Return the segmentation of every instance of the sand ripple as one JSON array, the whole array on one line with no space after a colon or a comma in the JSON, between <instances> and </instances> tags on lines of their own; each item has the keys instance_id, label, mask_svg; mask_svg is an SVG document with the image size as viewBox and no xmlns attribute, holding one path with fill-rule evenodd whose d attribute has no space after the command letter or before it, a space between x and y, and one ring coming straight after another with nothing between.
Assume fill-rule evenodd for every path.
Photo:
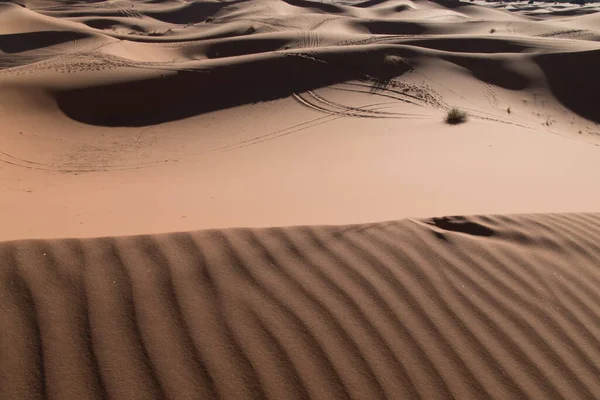
<instances>
[{"instance_id":1,"label":"sand ripple","mask_svg":"<svg viewBox=\"0 0 600 400\"><path fill-rule=\"evenodd\" d=\"M0 245L0 326L0 399L56 398L65 399L117 398L122 399L178 398L271 399L317 398L466 399L592 399L600 397L600 268L600 215L564 215L436 218L340 227L311 227L230 230L114 238L7 242Z\"/></svg>"}]
</instances>

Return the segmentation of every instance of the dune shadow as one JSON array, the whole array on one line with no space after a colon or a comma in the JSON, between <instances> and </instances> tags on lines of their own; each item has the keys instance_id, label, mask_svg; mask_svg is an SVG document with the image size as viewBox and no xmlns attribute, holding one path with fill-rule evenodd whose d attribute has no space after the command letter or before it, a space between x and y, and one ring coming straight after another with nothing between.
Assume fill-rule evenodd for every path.
<instances>
[{"instance_id":1,"label":"dune shadow","mask_svg":"<svg viewBox=\"0 0 600 400\"><path fill-rule=\"evenodd\" d=\"M509 68L504 60L488 58L461 56L459 55L442 56L442 58L464 68L468 69L478 80L510 90L521 90L527 88L530 83L529 79L525 76Z\"/></svg>"},{"instance_id":2,"label":"dune shadow","mask_svg":"<svg viewBox=\"0 0 600 400\"><path fill-rule=\"evenodd\" d=\"M293 6L298 7L319 11L324 13L337 14L344 13L345 9L342 7L335 4L316 1L306 0L281 0L286 3Z\"/></svg>"},{"instance_id":3,"label":"dune shadow","mask_svg":"<svg viewBox=\"0 0 600 400\"><path fill-rule=\"evenodd\" d=\"M144 12L144 15L166 23L179 24L187 24L201 22L214 15L226 6L228 5L228 3L209 1L204 1L202 2L193 2L189 3L184 6L165 10L148 10Z\"/></svg>"},{"instance_id":4,"label":"dune shadow","mask_svg":"<svg viewBox=\"0 0 600 400\"><path fill-rule=\"evenodd\" d=\"M120 28L118 27L129 29L134 32L141 33L145 32L143 28L133 23L129 23L125 21L114 19L109 17L105 18L99 18L91 19L81 22L90 27L101 30Z\"/></svg>"},{"instance_id":5,"label":"dune shadow","mask_svg":"<svg viewBox=\"0 0 600 400\"><path fill-rule=\"evenodd\" d=\"M598 13L598 9L588 8L577 8L575 9L555 10L551 12L552 17L553 16L570 17L586 15L597 13Z\"/></svg>"},{"instance_id":6,"label":"dune shadow","mask_svg":"<svg viewBox=\"0 0 600 400\"><path fill-rule=\"evenodd\" d=\"M457 9L459 8L471 6L471 4L462 2L459 0L432 0L433 3L436 3L446 8L451 9Z\"/></svg>"},{"instance_id":7,"label":"dune shadow","mask_svg":"<svg viewBox=\"0 0 600 400\"><path fill-rule=\"evenodd\" d=\"M244 55L264 53L278 50L292 43L294 39L265 37L251 37L247 38L236 38L233 40L224 40L213 43L207 46L206 55L209 58L216 58L231 57Z\"/></svg>"},{"instance_id":8,"label":"dune shadow","mask_svg":"<svg viewBox=\"0 0 600 400\"><path fill-rule=\"evenodd\" d=\"M566 107L581 116L595 122L600 122L600 76L597 69L600 64L600 50L578 52L538 55L535 60L545 74L549 88L557 99Z\"/></svg>"},{"instance_id":9,"label":"dune shadow","mask_svg":"<svg viewBox=\"0 0 600 400\"><path fill-rule=\"evenodd\" d=\"M371 34L386 35L419 35L424 33L427 31L427 27L420 23L407 21L379 20L359 20L351 22L354 26L366 28Z\"/></svg>"},{"instance_id":10,"label":"dune shadow","mask_svg":"<svg viewBox=\"0 0 600 400\"><path fill-rule=\"evenodd\" d=\"M438 50L453 52L470 53L485 53L489 54L498 53L520 53L530 48L523 45L512 41L499 39L475 38L443 38L439 39L435 39L418 39L410 41L404 41L402 44L417 46Z\"/></svg>"},{"instance_id":11,"label":"dune shadow","mask_svg":"<svg viewBox=\"0 0 600 400\"><path fill-rule=\"evenodd\" d=\"M454 232L462 233L475 236L488 237L494 236L495 232L489 228L476 222L470 221L465 217L459 216L453 217L440 217L427 220L426 223L436 226L441 229Z\"/></svg>"},{"instance_id":12,"label":"dune shadow","mask_svg":"<svg viewBox=\"0 0 600 400\"><path fill-rule=\"evenodd\" d=\"M363 8L367 8L377 6L385 3L389 0L368 0L357 3L351 5L354 7Z\"/></svg>"},{"instance_id":13,"label":"dune shadow","mask_svg":"<svg viewBox=\"0 0 600 400\"><path fill-rule=\"evenodd\" d=\"M69 118L88 124L103 126L145 126L177 120L216 110L287 97L293 94L354 79L385 79L405 73L411 68L407 65L388 66L383 62L385 54L372 51L368 52L321 54L318 59L290 55L256 59L246 62L219 67L210 70L182 71L159 78L52 92L59 107Z\"/></svg>"},{"instance_id":14,"label":"dune shadow","mask_svg":"<svg viewBox=\"0 0 600 400\"><path fill-rule=\"evenodd\" d=\"M13 34L0 34L0 50L6 53L16 53L34 50L84 38L91 37L88 35L83 33L70 31L40 31L36 32L28 32Z\"/></svg>"}]
</instances>

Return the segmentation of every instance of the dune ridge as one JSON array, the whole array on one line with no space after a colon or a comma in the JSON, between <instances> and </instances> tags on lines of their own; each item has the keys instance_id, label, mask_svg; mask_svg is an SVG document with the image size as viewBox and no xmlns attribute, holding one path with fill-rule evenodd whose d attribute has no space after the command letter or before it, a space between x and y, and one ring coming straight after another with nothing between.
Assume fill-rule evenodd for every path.
<instances>
[{"instance_id":1,"label":"dune ridge","mask_svg":"<svg viewBox=\"0 0 600 400\"><path fill-rule=\"evenodd\" d=\"M255 227L358 223L435 215L597 211L600 183L592 174L600 168L600 118L597 110L600 76L596 71L600 56L599 3L582 6L571 4L437 0L222 0L143 0L95 1L17 0L0 2L0 219L0 239L111 236L245 226ZM457 127L444 125L445 114L455 106L469 114L469 123Z\"/></svg>"},{"instance_id":2,"label":"dune ridge","mask_svg":"<svg viewBox=\"0 0 600 400\"><path fill-rule=\"evenodd\" d=\"M395 221L362 225L218 230L125 237L16 241L0 243L0 291L3 305L0 309L0 398L51 398L74 399L112 398L335 399L339 398L470 399L592 399L600 397L600 314L598 307L600 296L600 214L548 214L536 215L452 217Z\"/></svg>"},{"instance_id":3,"label":"dune ridge","mask_svg":"<svg viewBox=\"0 0 600 400\"><path fill-rule=\"evenodd\" d=\"M6 3L0 4L0 23L7 32L0 31L0 85L35 87L53 94L60 110L68 117L86 124L114 127L145 126L178 120L225 108L288 97L295 93L355 79L365 79L372 83L404 80L406 69L386 66L386 56L399 57L419 70L424 59L448 60L470 72L477 80L514 91L526 91L532 79L552 93L557 103L589 121L598 122L593 95L580 98L580 87L593 87L587 93L595 93L600 81L590 69L595 65L598 51L597 6L552 8L547 6L542 10L555 18L532 17L531 7L506 5L504 9L453 1L401 1L325 2L309 0L263 1L256 3L245 1L77 2L67 5L41 0L30 0L21 5ZM21 81L18 76L43 72L66 73L82 76L75 82L62 76L48 76L34 83ZM158 109L166 109L167 118L151 118L144 122L136 106L155 117ZM528 78L505 67L507 60L530 72ZM23 32L16 21L34 26L37 31Z\"/></svg>"}]
</instances>

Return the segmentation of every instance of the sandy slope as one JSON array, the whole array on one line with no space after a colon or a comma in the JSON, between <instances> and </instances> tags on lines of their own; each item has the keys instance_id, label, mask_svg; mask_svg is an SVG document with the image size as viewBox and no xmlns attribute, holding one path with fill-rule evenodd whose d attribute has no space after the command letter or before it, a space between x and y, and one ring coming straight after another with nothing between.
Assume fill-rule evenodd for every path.
<instances>
[{"instance_id":1,"label":"sandy slope","mask_svg":"<svg viewBox=\"0 0 600 400\"><path fill-rule=\"evenodd\" d=\"M220 230L150 236L73 240L20 241L0 243L0 289L3 297L0 312L0 398L123 399L177 398L272 399L400 398L405 399L595 399L600 397L600 329L598 308L600 275L600 215L571 214L437 218L347 226Z\"/></svg>"},{"instance_id":2,"label":"sandy slope","mask_svg":"<svg viewBox=\"0 0 600 400\"><path fill-rule=\"evenodd\" d=\"M303 0L219 1L24 1L0 4L0 239L131 234L225 227L355 223L415 216L482 213L596 211L600 198L600 182L594 175L600 169L598 96L600 80L596 70L600 55L597 6L409 1L319 2ZM441 122L447 109L456 105L470 112L470 123L449 128Z\"/></svg>"}]
</instances>

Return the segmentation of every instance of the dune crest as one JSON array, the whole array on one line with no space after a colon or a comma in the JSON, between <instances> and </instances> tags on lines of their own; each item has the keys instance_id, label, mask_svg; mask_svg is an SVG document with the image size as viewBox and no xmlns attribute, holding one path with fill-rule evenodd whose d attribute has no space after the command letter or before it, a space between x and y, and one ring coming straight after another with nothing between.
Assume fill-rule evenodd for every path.
<instances>
[{"instance_id":1,"label":"dune crest","mask_svg":"<svg viewBox=\"0 0 600 400\"><path fill-rule=\"evenodd\" d=\"M534 13L539 7L508 6L495 8L458 1L395 1L330 2L306 0L219 1L74 2L65 6L41 0L29 0L23 6L4 4L0 19L8 31L0 33L0 84L32 86L32 82L23 83L17 76L34 72L51 74L33 85L55 94L58 106L66 116L87 124L106 126L145 126L188 118L211 111L280 98L340 82L359 79L370 83L385 82L390 84L403 79L404 69L395 70L386 64L386 55L400 57L419 71L424 57L451 61L485 83L516 91L526 91L533 79L553 96L549 100L588 120L598 122L592 99L579 97L570 87L584 85L596 88L600 81L596 74L588 73L600 48L594 37L600 34L593 24L598 10L596 6L558 8L544 7L545 14ZM166 109L164 118L143 120L134 108L148 109L147 115L157 115L156 109ZM198 97L200 93L210 93L203 102L214 104L193 106L189 96ZM506 63L516 63L529 72L527 77L506 67ZM21 32L15 20L40 28L30 32ZM586 82L562 79L581 75L576 71L586 71ZM56 72L80 75L76 81L56 76ZM571 29L582 20L584 29ZM557 42L556 37L579 40ZM555 58L565 60L565 70ZM122 113L124 102L131 112ZM202 81L215 82L212 87Z\"/></svg>"}]
</instances>

